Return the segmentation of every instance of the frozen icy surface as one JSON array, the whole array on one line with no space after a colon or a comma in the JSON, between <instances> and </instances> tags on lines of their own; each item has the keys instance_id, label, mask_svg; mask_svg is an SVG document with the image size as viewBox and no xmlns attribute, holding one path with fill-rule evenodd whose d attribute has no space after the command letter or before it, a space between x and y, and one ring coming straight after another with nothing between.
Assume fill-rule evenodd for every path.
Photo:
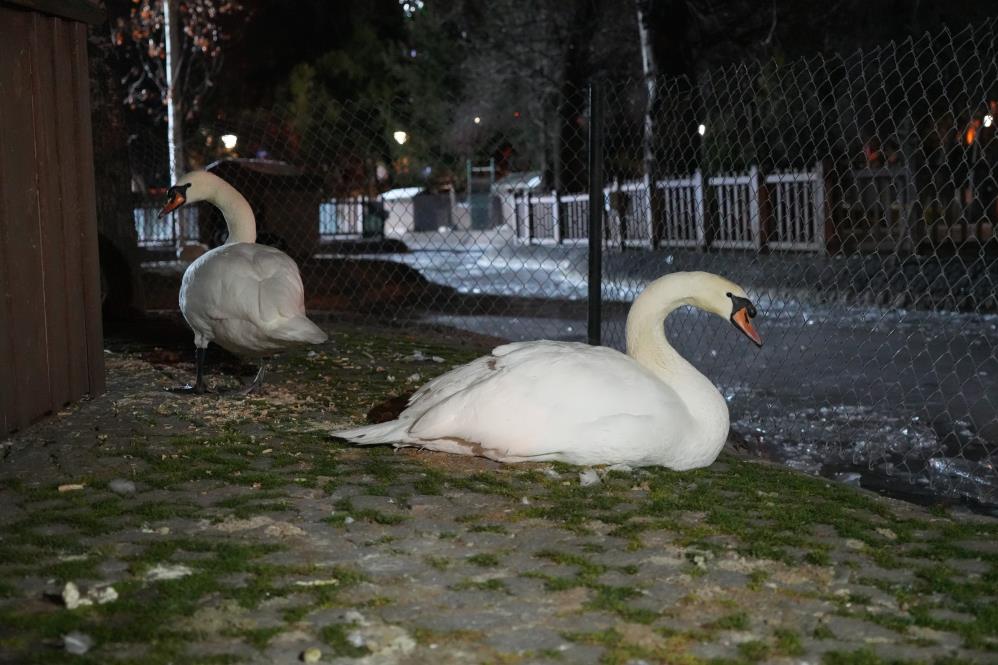
<instances>
[{"instance_id":1,"label":"frozen icy surface","mask_svg":"<svg viewBox=\"0 0 998 665\"><path fill-rule=\"evenodd\" d=\"M758 350L721 319L688 309L675 312L665 327L676 348L719 386L730 405L733 433L750 451L801 470L919 500L942 496L998 507L998 360L994 352L998 329L998 316L842 304L825 294L757 288L744 284L760 310L756 323L766 343ZM547 299L576 305L569 315L538 311L536 316L474 316L430 313L426 320L512 340L546 339L585 340L586 253L585 247L510 247L503 233L484 233L452 240L444 235L422 239L411 253L376 257L402 262L420 271L427 279L465 294ZM650 279L627 274L625 263L609 264L604 275L604 344L622 349L625 307Z\"/></svg>"}]
</instances>

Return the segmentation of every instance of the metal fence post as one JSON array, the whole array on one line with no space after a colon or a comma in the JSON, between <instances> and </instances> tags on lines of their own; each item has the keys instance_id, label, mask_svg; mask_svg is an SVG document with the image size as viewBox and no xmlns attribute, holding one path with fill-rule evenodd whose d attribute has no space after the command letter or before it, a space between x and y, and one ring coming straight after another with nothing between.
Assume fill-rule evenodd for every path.
<instances>
[{"instance_id":1,"label":"metal fence post","mask_svg":"<svg viewBox=\"0 0 998 665\"><path fill-rule=\"evenodd\" d=\"M749 200L749 222L752 246L758 251L763 245L760 199L760 187L758 166L754 164L750 167L748 184Z\"/></svg>"},{"instance_id":2,"label":"metal fence post","mask_svg":"<svg viewBox=\"0 0 998 665\"><path fill-rule=\"evenodd\" d=\"M602 90L599 81L593 81L590 85L590 113L588 153L589 187L588 254L588 320L587 327L589 344L601 345L601 304L603 224L603 107Z\"/></svg>"},{"instance_id":3,"label":"metal fence post","mask_svg":"<svg viewBox=\"0 0 998 665\"><path fill-rule=\"evenodd\" d=\"M553 200L552 205L552 212L553 234L555 244L562 244L562 221L560 212L560 197L557 190L552 190L551 195Z\"/></svg>"},{"instance_id":4,"label":"metal fence post","mask_svg":"<svg viewBox=\"0 0 998 665\"><path fill-rule=\"evenodd\" d=\"M821 254L827 254L828 250L826 242L826 223L825 176L822 162L820 160L815 163L813 181L814 203L814 242L817 252Z\"/></svg>"},{"instance_id":5,"label":"metal fence post","mask_svg":"<svg viewBox=\"0 0 998 665\"><path fill-rule=\"evenodd\" d=\"M527 240L528 244L533 244L535 229L535 224L533 207L533 203L529 190L526 194L527 210Z\"/></svg>"}]
</instances>

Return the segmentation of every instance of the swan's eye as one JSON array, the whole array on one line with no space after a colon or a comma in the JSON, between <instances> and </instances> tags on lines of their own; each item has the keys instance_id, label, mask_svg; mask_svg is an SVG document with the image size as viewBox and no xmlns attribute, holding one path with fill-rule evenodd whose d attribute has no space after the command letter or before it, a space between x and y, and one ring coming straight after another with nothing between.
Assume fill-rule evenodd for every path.
<instances>
[{"instance_id":1,"label":"swan's eye","mask_svg":"<svg viewBox=\"0 0 998 665\"><path fill-rule=\"evenodd\" d=\"M727 296L732 300L732 315L740 310L744 309L749 318L754 318L757 313L756 309L749 299L738 296L728 293Z\"/></svg>"},{"instance_id":2,"label":"swan's eye","mask_svg":"<svg viewBox=\"0 0 998 665\"><path fill-rule=\"evenodd\" d=\"M188 184L178 185L171 186L168 190L167 193L168 198L173 198L174 196L178 196L182 198L186 200L187 192L191 185L189 182Z\"/></svg>"}]
</instances>

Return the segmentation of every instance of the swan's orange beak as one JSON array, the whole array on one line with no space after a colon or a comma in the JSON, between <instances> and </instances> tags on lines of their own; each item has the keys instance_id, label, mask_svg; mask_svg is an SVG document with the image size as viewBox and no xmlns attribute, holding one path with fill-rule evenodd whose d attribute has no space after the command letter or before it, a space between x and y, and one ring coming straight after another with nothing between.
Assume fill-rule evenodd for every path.
<instances>
[{"instance_id":1,"label":"swan's orange beak","mask_svg":"<svg viewBox=\"0 0 998 665\"><path fill-rule=\"evenodd\" d=\"M742 307L733 313L731 317L732 323L747 336L760 348L763 344L761 337L750 321L749 307Z\"/></svg>"},{"instance_id":2,"label":"swan's orange beak","mask_svg":"<svg viewBox=\"0 0 998 665\"><path fill-rule=\"evenodd\" d=\"M158 218L161 218L183 205L186 201L186 197L184 191L177 187L172 187L167 191L168 199L166 203L158 213Z\"/></svg>"}]
</instances>

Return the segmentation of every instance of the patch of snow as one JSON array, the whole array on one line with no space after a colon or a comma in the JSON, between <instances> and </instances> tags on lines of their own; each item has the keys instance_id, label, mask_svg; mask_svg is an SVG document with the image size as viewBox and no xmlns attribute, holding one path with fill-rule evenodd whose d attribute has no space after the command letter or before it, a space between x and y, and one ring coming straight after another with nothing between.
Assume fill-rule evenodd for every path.
<instances>
[{"instance_id":1,"label":"patch of snow","mask_svg":"<svg viewBox=\"0 0 998 665\"><path fill-rule=\"evenodd\" d=\"M194 572L190 568L182 564L158 564L148 570L145 575L146 581L164 581L177 579L191 575Z\"/></svg>"}]
</instances>

